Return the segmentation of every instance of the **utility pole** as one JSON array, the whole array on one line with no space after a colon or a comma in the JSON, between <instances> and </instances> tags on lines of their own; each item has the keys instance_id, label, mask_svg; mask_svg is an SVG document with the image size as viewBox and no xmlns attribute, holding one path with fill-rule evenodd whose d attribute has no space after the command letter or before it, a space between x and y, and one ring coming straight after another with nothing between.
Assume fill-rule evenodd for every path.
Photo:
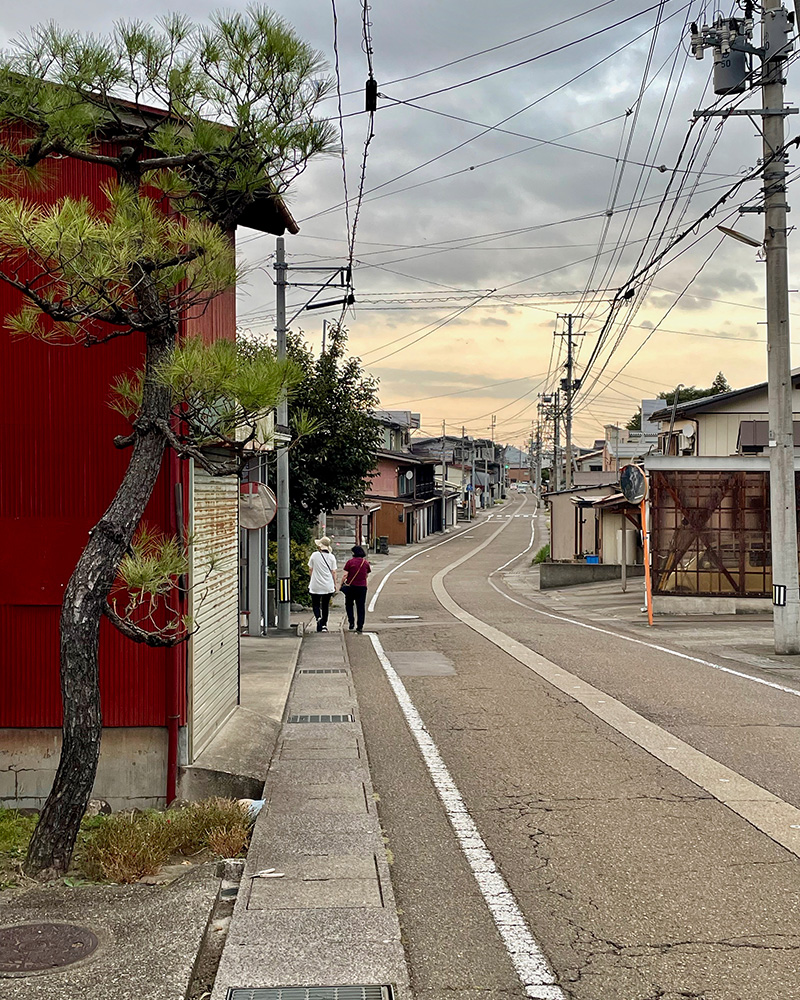
<instances>
[{"instance_id":1,"label":"utility pole","mask_svg":"<svg viewBox=\"0 0 800 1000\"><path fill-rule=\"evenodd\" d=\"M288 631L291 627L290 560L289 527L289 454L286 440L279 438L280 444L277 461L277 577L278 584L277 605L278 630ZM284 241L281 236L276 241L275 275L276 295L276 355L279 362L285 361L287 350L286 301L287 270ZM286 392L282 391L278 404L276 434L288 435L288 408Z\"/></svg>"},{"instance_id":2,"label":"utility pole","mask_svg":"<svg viewBox=\"0 0 800 1000\"><path fill-rule=\"evenodd\" d=\"M560 477L560 421L561 417L559 393L557 390L553 395L554 406L553 407L553 425L554 429L553 448L553 462L554 488L557 492L560 488L561 475Z\"/></svg>"},{"instance_id":3,"label":"utility pole","mask_svg":"<svg viewBox=\"0 0 800 1000\"><path fill-rule=\"evenodd\" d=\"M537 421L536 436L536 444L535 459L536 463L535 480L535 490L537 507L541 507L542 481L542 452L541 425Z\"/></svg>"},{"instance_id":4,"label":"utility pole","mask_svg":"<svg viewBox=\"0 0 800 1000\"><path fill-rule=\"evenodd\" d=\"M532 420L529 439L528 460L529 485L532 490L534 487L534 434L535 422Z\"/></svg>"},{"instance_id":5,"label":"utility pole","mask_svg":"<svg viewBox=\"0 0 800 1000\"><path fill-rule=\"evenodd\" d=\"M470 455L470 496L469 500L470 504L469 508L470 512L470 522L472 518L472 506L475 501L475 443L473 438L471 442Z\"/></svg>"},{"instance_id":6,"label":"utility pole","mask_svg":"<svg viewBox=\"0 0 800 1000\"><path fill-rule=\"evenodd\" d=\"M796 510L788 285L786 175L787 155L785 149L784 116L797 113L797 109L784 107L784 75L794 29L794 14L790 14L779 0L762 0L761 48L751 46L753 3L747 3L744 20L718 18L712 27L692 25L692 51L701 60L705 46L715 49L715 93L744 93L750 75L745 64L748 56L761 58L762 107L758 109L736 109L726 112L695 112L697 117L731 113L763 117L763 205L739 210L765 212L766 297L769 430L771 559L775 653L790 654L800 653L800 588Z\"/></svg>"},{"instance_id":7,"label":"utility pole","mask_svg":"<svg viewBox=\"0 0 800 1000\"><path fill-rule=\"evenodd\" d=\"M331 272L331 276L323 283L312 283L319 289L287 323L286 314L286 294L289 266L286 262L284 237L277 237L274 269L276 293L276 357L279 362L285 361L287 354L287 332L291 323L302 311L338 305L349 305L355 301L350 286L351 277L349 268L339 267L293 266L294 270L317 272ZM289 458L288 445L290 441L287 395L283 390L279 399L277 410L276 440L278 444L277 471L277 577L278 583L277 606L278 630L289 631L291 627L289 496ZM329 287L338 273L342 287L348 292L342 298L320 302L314 302L322 290Z\"/></svg>"},{"instance_id":8,"label":"utility pole","mask_svg":"<svg viewBox=\"0 0 800 1000\"><path fill-rule=\"evenodd\" d=\"M573 319L583 319L583 314L576 317L571 314L558 314L557 318L566 321L567 327L566 331L555 335L567 339L566 379L561 379L561 387L565 394L565 448L566 452L565 467L565 489L571 489L573 484L572 453L572 409L573 395L580 387L580 380L574 378L574 337L584 336L583 332L578 334L573 332Z\"/></svg>"},{"instance_id":9,"label":"utility pole","mask_svg":"<svg viewBox=\"0 0 800 1000\"><path fill-rule=\"evenodd\" d=\"M491 422L491 445L492 463L495 464L496 460L495 435L496 419L496 415L492 415ZM500 480L499 467L498 469L498 486ZM494 498L492 496L492 504ZM488 479L487 481L487 487L488 485Z\"/></svg>"},{"instance_id":10,"label":"utility pole","mask_svg":"<svg viewBox=\"0 0 800 1000\"><path fill-rule=\"evenodd\" d=\"M762 73L764 110L763 129L764 186L769 420L770 506L775 653L790 654L800 652L800 590L798 578L798 557L794 457L788 280L786 178L787 155L784 149L784 78L788 20L779 0L764 0L761 43L778 41L781 45L770 45L770 49L780 49L773 57L767 49Z\"/></svg>"},{"instance_id":11,"label":"utility pole","mask_svg":"<svg viewBox=\"0 0 800 1000\"><path fill-rule=\"evenodd\" d=\"M466 494L466 487L465 474L466 470L465 449L465 428L462 424L462 427L460 457L461 475L461 481L460 492L462 503L463 505L469 499Z\"/></svg>"},{"instance_id":12,"label":"utility pole","mask_svg":"<svg viewBox=\"0 0 800 1000\"><path fill-rule=\"evenodd\" d=\"M442 451L441 455L442 463L442 487L441 504L442 532L446 531L447 524L446 511L446 484L447 474L446 451L446 424L444 420L442 422Z\"/></svg>"}]
</instances>

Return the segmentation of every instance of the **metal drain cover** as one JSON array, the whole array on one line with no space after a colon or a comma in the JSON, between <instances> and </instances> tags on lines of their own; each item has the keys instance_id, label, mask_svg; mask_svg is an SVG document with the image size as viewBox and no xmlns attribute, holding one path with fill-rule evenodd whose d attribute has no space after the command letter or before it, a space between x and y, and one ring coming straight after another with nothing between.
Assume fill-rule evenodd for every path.
<instances>
[{"instance_id":1,"label":"metal drain cover","mask_svg":"<svg viewBox=\"0 0 800 1000\"><path fill-rule=\"evenodd\" d=\"M299 723L335 723L354 722L354 717L350 714L318 714L304 715L293 715L289 717L288 723L292 724Z\"/></svg>"},{"instance_id":2,"label":"metal drain cover","mask_svg":"<svg viewBox=\"0 0 800 1000\"><path fill-rule=\"evenodd\" d=\"M68 924L40 923L0 927L0 975L19 975L50 970L54 971L89 957L98 948L99 940L89 928Z\"/></svg>"},{"instance_id":3,"label":"metal drain cover","mask_svg":"<svg viewBox=\"0 0 800 1000\"><path fill-rule=\"evenodd\" d=\"M361 986L318 987L228 988L227 1000L392 1000L393 996L391 985L365 985Z\"/></svg>"}]
</instances>

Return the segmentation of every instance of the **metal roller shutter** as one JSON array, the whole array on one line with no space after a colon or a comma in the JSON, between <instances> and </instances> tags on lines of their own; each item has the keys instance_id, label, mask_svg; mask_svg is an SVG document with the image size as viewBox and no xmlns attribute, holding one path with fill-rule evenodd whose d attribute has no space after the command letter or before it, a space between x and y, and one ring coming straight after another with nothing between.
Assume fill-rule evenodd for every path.
<instances>
[{"instance_id":1,"label":"metal roller shutter","mask_svg":"<svg viewBox=\"0 0 800 1000\"><path fill-rule=\"evenodd\" d=\"M215 478L195 466L192 471L191 572L190 611L197 629L191 641L190 660L190 755L192 762L214 736L238 703L239 685L238 572L238 520L239 482L236 477Z\"/></svg>"}]
</instances>

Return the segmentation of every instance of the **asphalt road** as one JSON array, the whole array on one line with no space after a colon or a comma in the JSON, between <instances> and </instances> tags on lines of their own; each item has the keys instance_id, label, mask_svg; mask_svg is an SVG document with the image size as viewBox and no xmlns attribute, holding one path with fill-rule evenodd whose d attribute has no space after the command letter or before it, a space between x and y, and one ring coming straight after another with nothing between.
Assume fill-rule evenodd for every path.
<instances>
[{"instance_id":1,"label":"asphalt road","mask_svg":"<svg viewBox=\"0 0 800 1000\"><path fill-rule=\"evenodd\" d=\"M524 497L497 509L492 519L419 555L388 577L366 627L376 635L346 636L415 996L423 998L526 996L558 1000L665 1000L694 997L710 1000L789 1000L800 997L800 846L788 850L761 829L783 823L789 845L795 833L791 807L800 805L796 695L627 641L636 632L608 616L612 636L570 623L549 601L524 587L531 553L495 572L530 545L533 501Z\"/></svg>"}]
</instances>

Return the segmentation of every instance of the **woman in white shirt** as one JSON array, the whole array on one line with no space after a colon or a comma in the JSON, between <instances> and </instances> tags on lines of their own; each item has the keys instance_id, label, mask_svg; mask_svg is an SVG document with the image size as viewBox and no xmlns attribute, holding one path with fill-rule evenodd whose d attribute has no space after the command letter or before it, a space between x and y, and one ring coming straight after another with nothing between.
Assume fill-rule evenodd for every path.
<instances>
[{"instance_id":1,"label":"woman in white shirt","mask_svg":"<svg viewBox=\"0 0 800 1000\"><path fill-rule=\"evenodd\" d=\"M327 536L314 540L318 550L312 554L308 561L310 575L309 592L312 598L312 605L318 632L328 632L327 624L330 600L336 590L336 575L337 565L335 557L330 551L331 539Z\"/></svg>"}]
</instances>

